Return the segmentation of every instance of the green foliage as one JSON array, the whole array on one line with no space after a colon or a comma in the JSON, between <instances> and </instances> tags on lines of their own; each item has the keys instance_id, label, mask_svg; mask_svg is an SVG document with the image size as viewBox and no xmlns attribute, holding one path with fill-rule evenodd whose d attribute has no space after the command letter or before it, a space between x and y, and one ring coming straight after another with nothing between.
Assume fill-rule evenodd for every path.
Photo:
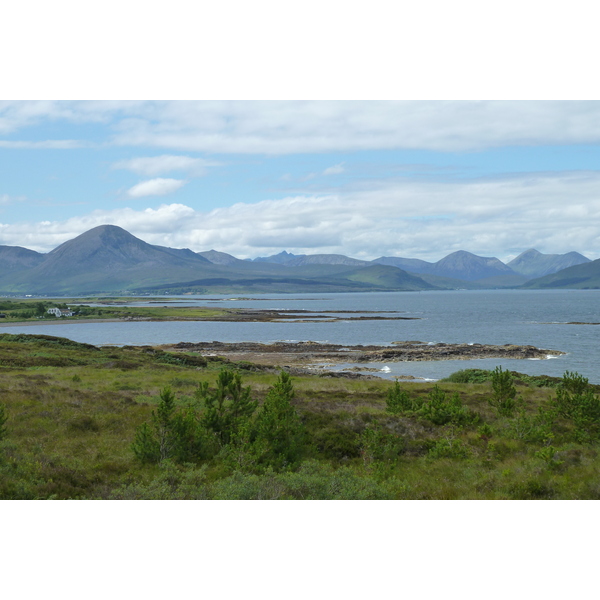
<instances>
[{"instance_id":1,"label":"green foliage","mask_svg":"<svg viewBox=\"0 0 600 600\"><path fill-rule=\"evenodd\" d=\"M208 499L208 489L206 485L206 475L207 465L198 466L194 465L179 465L168 459L159 464L159 473L149 483L137 482L123 485L111 491L109 499L137 500L165 500Z\"/></svg>"},{"instance_id":2,"label":"green foliage","mask_svg":"<svg viewBox=\"0 0 600 600\"><path fill-rule=\"evenodd\" d=\"M215 390L210 390L207 383L201 384L195 393L196 398L204 402L205 410L201 418L201 424L208 430L214 432L223 446L227 445L231 440L251 418L257 406L257 401L251 400L251 387L242 388L241 375L224 368L219 374L217 380L217 386Z\"/></svg>"},{"instance_id":3,"label":"green foliage","mask_svg":"<svg viewBox=\"0 0 600 600\"><path fill-rule=\"evenodd\" d=\"M137 429L132 447L135 456L143 463L156 463L169 459L180 463L193 461L203 457L206 451L206 439L200 427L194 410L190 407L176 412L175 397L169 387L162 389L160 396L160 400L156 410L152 411L151 424L145 422Z\"/></svg>"},{"instance_id":4,"label":"green foliage","mask_svg":"<svg viewBox=\"0 0 600 600\"><path fill-rule=\"evenodd\" d=\"M492 437L493 435L493 431L490 425L486 423L485 422L477 431L478 435L481 440L487 443Z\"/></svg>"},{"instance_id":5,"label":"green foliage","mask_svg":"<svg viewBox=\"0 0 600 600\"><path fill-rule=\"evenodd\" d=\"M462 384L482 384L492 380L494 374L493 370L472 369L465 369L456 372L441 380L443 382ZM556 387L558 380L555 378L543 375L529 375L511 371L513 378L526 385L537 387Z\"/></svg>"},{"instance_id":6,"label":"green foliage","mask_svg":"<svg viewBox=\"0 0 600 600\"><path fill-rule=\"evenodd\" d=\"M492 382L493 394L489 401L490 404L495 407L500 415L511 416L516 408L517 404L515 399L517 392L513 383L513 379L510 371L503 371L499 365L492 373Z\"/></svg>"},{"instance_id":7,"label":"green foliage","mask_svg":"<svg viewBox=\"0 0 600 600\"><path fill-rule=\"evenodd\" d=\"M467 369L465 370L460 370L443 379L442 381L452 383L463 384L484 383L491 380L492 372L488 370L474 369Z\"/></svg>"},{"instance_id":8,"label":"green foliage","mask_svg":"<svg viewBox=\"0 0 600 600\"><path fill-rule=\"evenodd\" d=\"M549 469L556 469L562 465L565 462L557 459L557 455L558 449L552 446L545 446L539 450L535 453L535 457L540 459L544 461Z\"/></svg>"},{"instance_id":9,"label":"green foliage","mask_svg":"<svg viewBox=\"0 0 600 600\"><path fill-rule=\"evenodd\" d=\"M589 388L589 380L576 372L565 371L559 387L568 392L575 395L585 393Z\"/></svg>"},{"instance_id":10,"label":"green foliage","mask_svg":"<svg viewBox=\"0 0 600 600\"><path fill-rule=\"evenodd\" d=\"M388 391L386 399L387 411L393 414L399 414L404 412L417 410L420 406L420 404L417 400L411 399L407 391L402 389L398 381L396 381L393 387Z\"/></svg>"},{"instance_id":11,"label":"green foliage","mask_svg":"<svg viewBox=\"0 0 600 600\"><path fill-rule=\"evenodd\" d=\"M554 497L556 492L552 486L545 482L535 478L517 482L509 487L509 493L512 498L526 500L530 499L534 500L545 499L550 499Z\"/></svg>"},{"instance_id":12,"label":"green foliage","mask_svg":"<svg viewBox=\"0 0 600 600\"><path fill-rule=\"evenodd\" d=\"M251 385L261 403L250 416L242 420L227 445L201 422L206 410L202 398L189 397L198 382L208 381L214 394L219 367L211 360L205 367L191 363L194 355L186 355L186 364L162 364L159 352L152 348L97 348L54 337L0 334L0 400L5 438L0 443L0 499L110 498L203 499L215 498L330 499L410 498L414 499L599 498L600 440L594 415L598 390L576 374L567 374L558 392L541 389L534 383L522 388L524 378L511 371L513 382L524 393L510 418L482 406L486 422L462 428L463 419L446 414L457 388L463 408L480 406L492 392L491 383L485 386L449 385L445 393L429 383L400 384L416 402L398 417L386 410L386 399L394 383L383 380L324 379L312 376L279 377L257 371L241 373L245 385ZM287 435L298 454L285 457L275 447ZM171 433L164 438L167 457L161 460L160 427ZM304 428L303 444L296 444L293 423ZM173 386L173 403L164 398L166 386ZM131 449L131 441L138 445L138 457Z\"/></svg>"},{"instance_id":13,"label":"green foliage","mask_svg":"<svg viewBox=\"0 0 600 600\"><path fill-rule=\"evenodd\" d=\"M442 458L463 459L468 458L470 454L470 450L461 440L448 438L442 438L436 442L428 452L428 457L436 459Z\"/></svg>"},{"instance_id":14,"label":"green foliage","mask_svg":"<svg viewBox=\"0 0 600 600\"><path fill-rule=\"evenodd\" d=\"M563 377L562 384L556 389L556 396L553 403L559 415L571 421L575 427L574 436L577 441L585 443L600 439L600 400L589 385L588 380L577 373L566 371Z\"/></svg>"},{"instance_id":15,"label":"green foliage","mask_svg":"<svg viewBox=\"0 0 600 600\"><path fill-rule=\"evenodd\" d=\"M419 410L419 414L436 425L442 425L450 423L457 425L463 425L475 423L479 417L462 404L460 397L457 392L449 398L447 393L436 385L428 395L428 399Z\"/></svg>"},{"instance_id":16,"label":"green foliage","mask_svg":"<svg viewBox=\"0 0 600 600\"><path fill-rule=\"evenodd\" d=\"M305 438L305 430L295 409L291 403L294 396L294 391L289 374L282 371L277 381L269 390L252 426L251 440L259 463L279 469L296 464L301 456Z\"/></svg>"},{"instance_id":17,"label":"green foliage","mask_svg":"<svg viewBox=\"0 0 600 600\"><path fill-rule=\"evenodd\" d=\"M309 448L313 450L314 454L320 458L335 461L341 461L359 457L361 453L359 433L362 429L362 424L352 424L336 415L328 413L316 413L308 410L303 416L304 423L307 430L307 436L309 440Z\"/></svg>"},{"instance_id":18,"label":"green foliage","mask_svg":"<svg viewBox=\"0 0 600 600\"><path fill-rule=\"evenodd\" d=\"M277 474L269 471L262 475L250 474L238 472L213 484L209 497L216 499L237 499L241 500L260 499L352 500L383 499L395 499L396 495L391 484L386 482L380 483L371 476L357 473L349 467L334 468L318 461L305 461L297 472L288 472Z\"/></svg>"},{"instance_id":19,"label":"green foliage","mask_svg":"<svg viewBox=\"0 0 600 600\"><path fill-rule=\"evenodd\" d=\"M522 440L530 443L547 444L554 438L553 427L557 413L551 408L540 406L537 414L532 416L527 414L523 406L521 407L516 416L510 421L508 428L508 434L518 440Z\"/></svg>"},{"instance_id":20,"label":"green foliage","mask_svg":"<svg viewBox=\"0 0 600 600\"><path fill-rule=\"evenodd\" d=\"M0 441L5 438L7 431L5 427L4 426L8 420L8 416L4 405L0 404Z\"/></svg>"},{"instance_id":21,"label":"green foliage","mask_svg":"<svg viewBox=\"0 0 600 600\"><path fill-rule=\"evenodd\" d=\"M374 426L367 426L360 436L361 449L361 453L365 466L368 466L375 462L395 462L405 449L404 439L397 435L385 430L380 426Z\"/></svg>"}]
</instances>

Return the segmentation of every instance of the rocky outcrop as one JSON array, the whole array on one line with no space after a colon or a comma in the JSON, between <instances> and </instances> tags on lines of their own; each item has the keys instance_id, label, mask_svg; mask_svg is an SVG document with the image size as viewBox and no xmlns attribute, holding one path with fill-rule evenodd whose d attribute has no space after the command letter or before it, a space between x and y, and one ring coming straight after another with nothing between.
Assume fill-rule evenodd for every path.
<instances>
[{"instance_id":1,"label":"rocky outcrop","mask_svg":"<svg viewBox=\"0 0 600 600\"><path fill-rule=\"evenodd\" d=\"M231 360L244 360L261 364L305 366L309 364L324 363L334 364L349 363L454 360L468 360L489 358L508 359L543 359L564 354L557 350L542 349L529 345L445 344L447 343L427 344L418 341L396 342L391 346L362 345L346 346L305 341L301 342L281 342L266 344L254 342L228 343L215 341L211 342L188 343L184 342L166 347L164 349L196 352L207 355L216 355L223 356Z\"/></svg>"}]
</instances>

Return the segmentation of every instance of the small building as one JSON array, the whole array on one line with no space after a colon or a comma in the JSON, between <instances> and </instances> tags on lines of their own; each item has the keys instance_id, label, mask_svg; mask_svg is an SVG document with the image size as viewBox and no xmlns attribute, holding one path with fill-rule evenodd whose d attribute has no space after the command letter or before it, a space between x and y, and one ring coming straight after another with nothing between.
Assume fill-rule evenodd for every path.
<instances>
[{"instance_id":1,"label":"small building","mask_svg":"<svg viewBox=\"0 0 600 600\"><path fill-rule=\"evenodd\" d=\"M58 308L49 308L47 311L48 314L52 314L56 316L57 317L71 317L73 316L73 312L69 310L62 310Z\"/></svg>"}]
</instances>

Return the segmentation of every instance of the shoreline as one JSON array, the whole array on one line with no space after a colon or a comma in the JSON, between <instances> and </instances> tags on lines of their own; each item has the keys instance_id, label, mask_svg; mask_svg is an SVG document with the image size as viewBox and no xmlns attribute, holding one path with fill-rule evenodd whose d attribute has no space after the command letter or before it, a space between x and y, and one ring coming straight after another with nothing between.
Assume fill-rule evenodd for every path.
<instances>
[{"instance_id":1,"label":"shoreline","mask_svg":"<svg viewBox=\"0 0 600 600\"><path fill-rule=\"evenodd\" d=\"M251 342L229 343L212 341L195 343L183 342L175 344L165 344L157 347L170 352L190 352L209 357L219 356L234 362L246 362L265 367L321 370L349 363L356 365L342 372L376 372L380 369L369 368L368 363L382 363L487 359L491 358L504 359L537 359L542 360L566 354L561 351L544 349L528 346L507 344L502 346L485 344L451 344L441 343L432 345L414 341L394 342L389 346L369 345L344 346L336 344L326 344L315 342L281 342L269 344Z\"/></svg>"},{"instance_id":2,"label":"shoreline","mask_svg":"<svg viewBox=\"0 0 600 600\"><path fill-rule=\"evenodd\" d=\"M38 326L55 325L91 323L120 322L127 322L127 319L116 319L92 319L54 320L32 321L12 322L8 323L4 322L0 322L0 328L4 328L28 326ZM143 319L144 321L148 321L150 319Z\"/></svg>"}]
</instances>

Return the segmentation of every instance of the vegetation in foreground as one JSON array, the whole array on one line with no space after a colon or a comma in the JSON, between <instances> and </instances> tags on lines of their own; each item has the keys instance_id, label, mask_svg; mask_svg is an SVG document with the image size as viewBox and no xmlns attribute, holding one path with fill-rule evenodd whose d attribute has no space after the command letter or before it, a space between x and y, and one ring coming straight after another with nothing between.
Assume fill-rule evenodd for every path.
<instances>
[{"instance_id":1,"label":"vegetation in foreground","mask_svg":"<svg viewBox=\"0 0 600 600\"><path fill-rule=\"evenodd\" d=\"M278 370L189 354L172 354L150 347L99 348L57 337L2 334L0 338L0 499L565 499L599 499L600 402L597 389L576 373L566 373L563 378L531 377L505 371L461 371L435 385L321 377L292 377Z\"/></svg>"}]
</instances>

